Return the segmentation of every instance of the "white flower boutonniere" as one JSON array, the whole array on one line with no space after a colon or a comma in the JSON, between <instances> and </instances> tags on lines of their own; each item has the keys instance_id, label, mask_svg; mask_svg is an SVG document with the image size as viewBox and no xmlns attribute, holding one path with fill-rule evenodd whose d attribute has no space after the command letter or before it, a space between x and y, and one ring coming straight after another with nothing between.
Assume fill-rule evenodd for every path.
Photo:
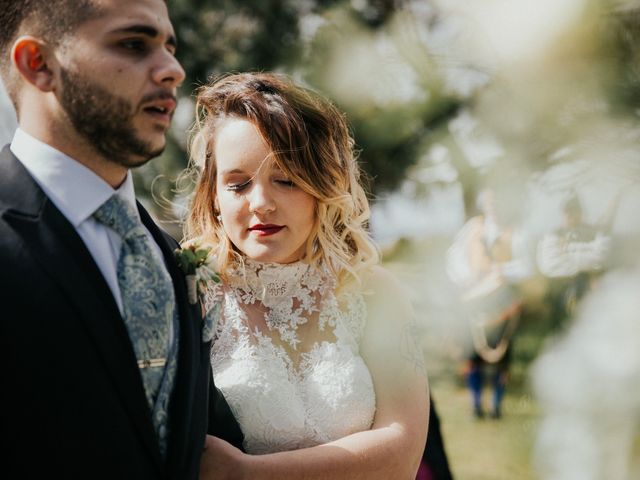
<instances>
[{"instance_id":1,"label":"white flower boutonniere","mask_svg":"<svg viewBox=\"0 0 640 480\"><path fill-rule=\"evenodd\" d=\"M191 243L175 250L174 254L178 265L186 276L187 287L188 291L188 299L191 304L196 304L200 298L204 296L208 284L211 280L216 283L220 283L220 277L211 267L211 261L210 256L211 248L201 246L196 243Z\"/></svg>"}]
</instances>

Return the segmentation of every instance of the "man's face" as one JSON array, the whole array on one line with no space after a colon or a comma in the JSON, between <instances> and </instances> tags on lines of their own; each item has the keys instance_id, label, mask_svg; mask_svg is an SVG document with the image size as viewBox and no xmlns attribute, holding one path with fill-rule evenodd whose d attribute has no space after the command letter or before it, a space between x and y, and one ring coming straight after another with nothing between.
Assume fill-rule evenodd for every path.
<instances>
[{"instance_id":1,"label":"man's face","mask_svg":"<svg viewBox=\"0 0 640 480\"><path fill-rule=\"evenodd\" d=\"M79 26L59 47L60 77L59 101L73 128L105 159L127 167L137 166L162 153L166 143L165 135L176 105L176 88L184 78L184 72L175 58L175 37L163 0L101 0L96 2L104 14Z\"/></svg>"}]
</instances>

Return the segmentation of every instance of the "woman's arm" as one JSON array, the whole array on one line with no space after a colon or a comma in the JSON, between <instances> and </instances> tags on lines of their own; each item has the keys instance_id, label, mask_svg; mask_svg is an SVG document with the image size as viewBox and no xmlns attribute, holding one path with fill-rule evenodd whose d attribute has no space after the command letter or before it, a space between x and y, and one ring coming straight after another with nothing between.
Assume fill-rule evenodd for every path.
<instances>
[{"instance_id":1,"label":"woman's arm","mask_svg":"<svg viewBox=\"0 0 640 480\"><path fill-rule=\"evenodd\" d=\"M264 480L285 478L295 480L348 480L352 479L383 480L414 480L425 444L428 418L428 390L421 352L418 348L413 325L413 313L409 302L393 277L380 267L366 280L368 319L360 352L372 375L376 397L376 413L371 430L353 434L329 443L310 448L264 455L246 455L215 436L207 438L201 466L201 478L213 480L222 479L245 479Z\"/></svg>"}]
</instances>

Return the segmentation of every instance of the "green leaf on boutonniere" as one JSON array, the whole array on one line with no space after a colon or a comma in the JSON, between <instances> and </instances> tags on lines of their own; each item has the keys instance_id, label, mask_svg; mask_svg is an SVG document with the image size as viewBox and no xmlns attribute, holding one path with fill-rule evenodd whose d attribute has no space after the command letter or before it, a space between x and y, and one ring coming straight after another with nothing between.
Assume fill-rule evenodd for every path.
<instances>
[{"instance_id":1,"label":"green leaf on boutonniere","mask_svg":"<svg viewBox=\"0 0 640 480\"><path fill-rule=\"evenodd\" d=\"M191 243L175 250L174 253L176 261L179 267L186 276L188 292L189 302L193 304L197 303L198 299L203 297L207 288L207 284L211 281L218 283L220 282L220 276L210 266L211 262L209 256L211 248L207 247L202 247L195 243Z\"/></svg>"},{"instance_id":2,"label":"green leaf on boutonniere","mask_svg":"<svg viewBox=\"0 0 640 480\"><path fill-rule=\"evenodd\" d=\"M192 275L196 273L196 270L207 262L208 257L210 250L209 248L202 248L194 244L193 244L183 248L176 249L174 253L178 265L185 275Z\"/></svg>"}]
</instances>

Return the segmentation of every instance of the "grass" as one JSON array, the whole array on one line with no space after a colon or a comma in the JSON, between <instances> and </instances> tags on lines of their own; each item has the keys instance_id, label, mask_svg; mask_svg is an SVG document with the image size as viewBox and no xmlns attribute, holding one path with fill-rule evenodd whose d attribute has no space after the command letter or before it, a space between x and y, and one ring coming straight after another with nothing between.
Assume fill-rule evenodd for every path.
<instances>
[{"instance_id":1,"label":"grass","mask_svg":"<svg viewBox=\"0 0 640 480\"><path fill-rule=\"evenodd\" d=\"M532 455L539 415L538 407L527 386L528 369L540 352L552 328L543 298L544 290L532 283L527 291L528 297L537 299L529 303L521 318L517 333L513 340L513 355L510 367L511 382L507 387L503 405L503 417L499 420L485 419L476 421L471 412L470 394L461 380L460 366L465 357L465 345L468 326L456 303L459 298L451 293L450 281L446 275L444 261L446 249L450 243L450 239L431 239L425 242L400 242L384 253L385 265L400 279L412 301L423 333L421 340L428 367L432 394L441 422L441 428L451 468L456 480L537 480L532 463ZM491 391L485 390L485 400L488 407Z\"/></svg>"},{"instance_id":2,"label":"grass","mask_svg":"<svg viewBox=\"0 0 640 480\"><path fill-rule=\"evenodd\" d=\"M461 366L469 351L468 318L460 307L459 296L446 274L445 259L450 239L431 239L423 242L401 241L385 252L385 264L401 281L415 308L419 339L425 354L432 394L440 417L442 433L455 480L534 480L543 477L536 474L533 464L533 451L541 415L535 400L528 390L529 371L531 366L552 340L560 335L570 326L567 318L558 318L554 304L557 299L551 284L539 275L520 286L524 307L516 333L512 340L512 361L509 369L511 378L503 406L503 418L499 420L477 420L472 417L470 395L461 380ZM630 451L616 452L623 455L621 462L628 462L628 466L616 464L617 455L604 455L605 447L613 442L613 448L628 448L619 444L621 434L615 431L598 432L600 456L583 452L572 444L558 445L563 450L558 458L562 461L569 459L580 467L587 465L591 468L589 478L620 480L640 479L640 416L636 414L627 419L634 424L635 443L629 447ZM554 478L568 478L567 473L571 465L555 465L564 472L547 471L543 480ZM598 428L600 417L584 418L588 430ZM485 391L487 403L491 392ZM602 411L606 413L607 405L602 405Z\"/></svg>"},{"instance_id":3,"label":"grass","mask_svg":"<svg viewBox=\"0 0 640 480\"><path fill-rule=\"evenodd\" d=\"M536 480L531 463L531 454L535 437L538 414L536 402L529 394L507 389L503 407L503 417L498 420L488 419L476 420L471 413L469 392L463 387L450 380L432 381L431 390L441 422L441 428L451 468L456 480ZM485 391L487 403L490 398L490 391Z\"/></svg>"},{"instance_id":4,"label":"grass","mask_svg":"<svg viewBox=\"0 0 640 480\"><path fill-rule=\"evenodd\" d=\"M518 334L514 340L513 360L510 367L512 381L507 387L503 405L503 417L499 420L488 419L476 420L471 413L470 394L462 382L459 369L464 355L460 340L460 329L467 325L456 320L454 307L446 302L442 305L435 307L429 303L428 287L443 283L442 278L432 272L428 275L422 272L423 265L418 262L410 265L405 262L387 262L386 266L401 279L424 321L423 349L427 358L432 395L440 418L442 431L451 469L456 480L537 480L532 464L532 454L539 412L535 400L528 392L526 382L528 366L540 351L546 332L538 314L531 313L535 320L522 319ZM491 391L484 391L488 407ZM447 297L440 293L432 297ZM434 323L432 319L440 319L439 323Z\"/></svg>"}]
</instances>

